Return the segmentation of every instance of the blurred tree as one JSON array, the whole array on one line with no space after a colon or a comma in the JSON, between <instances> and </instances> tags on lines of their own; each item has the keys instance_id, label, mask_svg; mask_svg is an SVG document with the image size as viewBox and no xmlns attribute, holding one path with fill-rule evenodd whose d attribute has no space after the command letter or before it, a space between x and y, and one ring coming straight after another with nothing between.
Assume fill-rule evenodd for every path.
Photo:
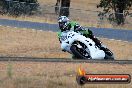
<instances>
[{"instance_id":1,"label":"blurred tree","mask_svg":"<svg viewBox=\"0 0 132 88\"><path fill-rule=\"evenodd\" d=\"M2 12L5 14L13 15L17 16L24 15L31 15L38 12L39 4L37 0L0 0L0 3L3 3L0 5L2 5L1 9L2 7Z\"/></svg>"},{"instance_id":2,"label":"blurred tree","mask_svg":"<svg viewBox=\"0 0 132 88\"><path fill-rule=\"evenodd\" d=\"M129 9L131 8L132 4L132 0L101 0L99 4L98 3L97 8L103 8L104 14L109 13L112 11L110 10L114 10L114 15L113 17L112 15L113 19L112 21L116 21L116 22L118 25L123 24L124 24L125 19L124 16L125 16L130 12L127 11L127 13L126 15L126 10L130 10ZM111 20L110 18L109 20Z\"/></svg>"}]
</instances>

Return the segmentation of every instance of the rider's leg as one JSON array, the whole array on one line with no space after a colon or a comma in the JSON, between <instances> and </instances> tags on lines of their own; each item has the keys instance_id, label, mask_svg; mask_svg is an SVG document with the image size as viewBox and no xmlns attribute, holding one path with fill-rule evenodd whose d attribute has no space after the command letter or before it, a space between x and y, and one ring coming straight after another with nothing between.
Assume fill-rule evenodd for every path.
<instances>
[{"instance_id":1,"label":"rider's leg","mask_svg":"<svg viewBox=\"0 0 132 88\"><path fill-rule=\"evenodd\" d=\"M93 40L95 43L100 49L105 51L106 50L106 46L102 44L100 40L97 38L95 36Z\"/></svg>"},{"instance_id":2,"label":"rider's leg","mask_svg":"<svg viewBox=\"0 0 132 88\"><path fill-rule=\"evenodd\" d=\"M101 42L98 38L94 37L93 40L97 46L101 47L101 45L102 47Z\"/></svg>"}]
</instances>

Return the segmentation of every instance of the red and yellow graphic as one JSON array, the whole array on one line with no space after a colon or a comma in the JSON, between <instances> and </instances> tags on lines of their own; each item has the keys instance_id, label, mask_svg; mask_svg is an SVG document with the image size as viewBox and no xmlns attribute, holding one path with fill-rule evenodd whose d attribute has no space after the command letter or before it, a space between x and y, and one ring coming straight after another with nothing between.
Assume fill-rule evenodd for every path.
<instances>
[{"instance_id":1,"label":"red and yellow graphic","mask_svg":"<svg viewBox=\"0 0 132 88\"><path fill-rule=\"evenodd\" d=\"M131 81L131 76L128 74L86 74L86 71L85 70L81 68L81 65L78 70L77 81L77 83L81 85L87 83L130 83Z\"/></svg>"}]
</instances>

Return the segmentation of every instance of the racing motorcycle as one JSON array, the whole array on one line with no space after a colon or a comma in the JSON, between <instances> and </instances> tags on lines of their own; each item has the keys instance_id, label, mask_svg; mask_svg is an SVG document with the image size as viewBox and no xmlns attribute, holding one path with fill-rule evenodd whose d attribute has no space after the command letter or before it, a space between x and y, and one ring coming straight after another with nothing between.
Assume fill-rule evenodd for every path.
<instances>
[{"instance_id":1,"label":"racing motorcycle","mask_svg":"<svg viewBox=\"0 0 132 88\"><path fill-rule=\"evenodd\" d=\"M103 49L100 49L95 43L92 39L88 38L87 38L79 33L77 32L71 31L67 31L69 32L63 32L61 35L60 39L61 43L61 47L63 51L69 52L69 53L74 55L76 58L83 59L101 59L110 60L114 60L114 56L112 52L106 47L103 47Z\"/></svg>"}]
</instances>

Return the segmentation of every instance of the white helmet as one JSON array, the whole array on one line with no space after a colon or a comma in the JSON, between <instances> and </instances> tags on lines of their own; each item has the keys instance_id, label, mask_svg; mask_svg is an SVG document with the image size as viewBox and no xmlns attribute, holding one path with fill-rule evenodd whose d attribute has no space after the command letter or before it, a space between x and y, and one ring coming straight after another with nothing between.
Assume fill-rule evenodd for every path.
<instances>
[{"instance_id":1,"label":"white helmet","mask_svg":"<svg viewBox=\"0 0 132 88\"><path fill-rule=\"evenodd\" d=\"M60 16L58 19L59 24L61 22L68 22L69 21L68 17L64 16Z\"/></svg>"},{"instance_id":2,"label":"white helmet","mask_svg":"<svg viewBox=\"0 0 132 88\"><path fill-rule=\"evenodd\" d=\"M61 31L65 31L68 23L69 23L69 21L68 17L64 16L60 16L58 19L59 27Z\"/></svg>"}]
</instances>

